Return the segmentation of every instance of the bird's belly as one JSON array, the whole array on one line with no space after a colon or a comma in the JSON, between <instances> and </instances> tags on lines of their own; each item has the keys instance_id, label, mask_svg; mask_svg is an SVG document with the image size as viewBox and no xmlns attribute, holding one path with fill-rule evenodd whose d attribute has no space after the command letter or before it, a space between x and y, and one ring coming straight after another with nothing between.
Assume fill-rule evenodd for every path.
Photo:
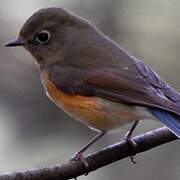
<instances>
[{"instance_id":1,"label":"bird's belly","mask_svg":"<svg viewBox=\"0 0 180 180\"><path fill-rule=\"evenodd\" d=\"M109 131L115 129L124 124L144 118L142 114L144 113L136 113L141 111L137 110L137 106L130 106L122 103L110 101L102 98L89 96L74 95L68 94L58 89L57 88L50 80L46 79L44 80L43 80L47 93L51 100L67 113L74 118L86 125L94 129L101 131Z\"/></svg>"}]
</instances>

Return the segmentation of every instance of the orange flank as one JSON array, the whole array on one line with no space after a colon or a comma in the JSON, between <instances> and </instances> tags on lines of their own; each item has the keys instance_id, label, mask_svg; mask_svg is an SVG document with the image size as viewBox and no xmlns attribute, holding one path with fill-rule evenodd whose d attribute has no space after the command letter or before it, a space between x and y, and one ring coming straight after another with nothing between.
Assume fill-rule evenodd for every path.
<instances>
[{"instance_id":1,"label":"orange flank","mask_svg":"<svg viewBox=\"0 0 180 180\"><path fill-rule=\"evenodd\" d=\"M84 124L94 129L102 131L107 131L112 130L116 128L125 123L133 121L139 118L140 117L136 115L136 109L134 108L121 103L114 102L97 97L89 96L85 96L70 94L68 94L64 92L58 88L47 78L47 74L41 77L43 78L43 83L45 87L47 94L52 101L56 103L57 107L58 106L71 116L78 120Z\"/></svg>"}]
</instances>

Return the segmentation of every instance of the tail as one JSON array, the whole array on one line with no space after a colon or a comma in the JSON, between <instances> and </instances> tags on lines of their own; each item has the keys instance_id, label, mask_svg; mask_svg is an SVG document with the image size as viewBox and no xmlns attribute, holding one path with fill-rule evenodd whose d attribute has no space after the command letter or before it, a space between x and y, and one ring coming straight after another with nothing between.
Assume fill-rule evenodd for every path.
<instances>
[{"instance_id":1,"label":"tail","mask_svg":"<svg viewBox=\"0 0 180 180\"><path fill-rule=\"evenodd\" d=\"M177 115L168 111L157 108L148 108L153 115L159 119L162 123L168 127L171 132L172 130L172 134L173 132L179 139L180 137L180 116Z\"/></svg>"}]
</instances>

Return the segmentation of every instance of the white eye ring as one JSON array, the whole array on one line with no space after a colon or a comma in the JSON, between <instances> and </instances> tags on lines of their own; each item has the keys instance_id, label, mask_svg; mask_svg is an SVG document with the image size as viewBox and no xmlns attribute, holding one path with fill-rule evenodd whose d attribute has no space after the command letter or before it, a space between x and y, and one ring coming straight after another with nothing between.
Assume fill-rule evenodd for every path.
<instances>
[{"instance_id":1,"label":"white eye ring","mask_svg":"<svg viewBox=\"0 0 180 180\"><path fill-rule=\"evenodd\" d=\"M45 30L43 30L41 31L35 35L35 39L38 43L42 44L46 44L49 40L51 35L49 31Z\"/></svg>"}]
</instances>

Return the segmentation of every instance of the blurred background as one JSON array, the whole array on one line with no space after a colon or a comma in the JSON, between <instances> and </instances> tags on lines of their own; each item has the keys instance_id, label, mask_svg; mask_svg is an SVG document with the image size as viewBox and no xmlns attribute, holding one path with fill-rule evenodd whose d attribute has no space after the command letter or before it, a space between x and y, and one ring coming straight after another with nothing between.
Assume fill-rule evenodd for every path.
<instances>
[{"instance_id":1,"label":"blurred background","mask_svg":"<svg viewBox=\"0 0 180 180\"><path fill-rule=\"evenodd\" d=\"M94 24L102 31L128 50L135 56L141 59L148 64L164 79L178 91L180 90L180 0L140 0L136 1L132 0L62 0L31 0L27 1L21 0L0 0L0 22L1 26L0 35L0 137L0 173L21 169L43 167L62 163L68 160L76 151L90 140L96 133L72 119L56 107L46 96L41 84L39 74L32 57L22 48L4 48L4 44L18 35L19 30L28 17L32 15L38 9L51 6L62 6L77 14L86 18ZM136 156L137 165L133 165L128 158L115 163L89 174L87 177L80 177L79 180L84 179L92 180L96 179L101 180L132 179L145 180L179 180L180 176L180 145L177 141L156 148L145 153L140 154ZM93 152L113 143L118 141L123 137L130 125L127 125L118 130L117 132L106 136L89 150L88 153ZM158 122L151 121L149 122L141 122L136 130L135 134L139 134L161 126Z\"/></svg>"}]
</instances>

